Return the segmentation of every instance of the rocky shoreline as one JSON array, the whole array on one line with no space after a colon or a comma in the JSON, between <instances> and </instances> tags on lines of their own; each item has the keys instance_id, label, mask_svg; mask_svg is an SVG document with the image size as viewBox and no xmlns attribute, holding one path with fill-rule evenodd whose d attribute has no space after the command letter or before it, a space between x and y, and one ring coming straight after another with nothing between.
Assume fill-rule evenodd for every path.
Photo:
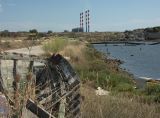
<instances>
[{"instance_id":1,"label":"rocky shoreline","mask_svg":"<svg viewBox=\"0 0 160 118\"><path fill-rule=\"evenodd\" d=\"M139 78L135 77L132 73L127 71L125 68L121 68L120 65L125 63L125 62L119 59L107 58L109 57L111 56L109 56L105 58L105 61L107 64L108 65L112 68L112 70L126 74L130 76L135 84L136 88L144 89L146 85L147 82L159 83L160 80L155 80L151 78Z\"/></svg>"}]
</instances>

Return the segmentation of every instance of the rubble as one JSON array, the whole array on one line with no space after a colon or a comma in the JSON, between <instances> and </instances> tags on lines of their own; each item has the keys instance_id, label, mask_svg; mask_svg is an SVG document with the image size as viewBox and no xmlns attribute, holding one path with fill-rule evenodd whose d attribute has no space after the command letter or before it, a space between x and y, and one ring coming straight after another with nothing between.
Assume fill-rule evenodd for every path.
<instances>
[{"instance_id":1,"label":"rubble","mask_svg":"<svg viewBox=\"0 0 160 118\"><path fill-rule=\"evenodd\" d=\"M109 95L110 92L105 90L100 87L98 87L96 91L95 91L97 96L102 96Z\"/></svg>"}]
</instances>

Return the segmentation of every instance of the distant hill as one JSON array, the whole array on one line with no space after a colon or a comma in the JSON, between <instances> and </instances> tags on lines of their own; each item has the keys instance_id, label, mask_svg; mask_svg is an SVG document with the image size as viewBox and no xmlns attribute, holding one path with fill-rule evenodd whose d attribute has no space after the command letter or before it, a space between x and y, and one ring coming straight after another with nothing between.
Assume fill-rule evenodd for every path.
<instances>
[{"instance_id":1,"label":"distant hill","mask_svg":"<svg viewBox=\"0 0 160 118\"><path fill-rule=\"evenodd\" d=\"M144 32L155 33L160 32L160 26L155 27L143 29L146 31Z\"/></svg>"}]
</instances>

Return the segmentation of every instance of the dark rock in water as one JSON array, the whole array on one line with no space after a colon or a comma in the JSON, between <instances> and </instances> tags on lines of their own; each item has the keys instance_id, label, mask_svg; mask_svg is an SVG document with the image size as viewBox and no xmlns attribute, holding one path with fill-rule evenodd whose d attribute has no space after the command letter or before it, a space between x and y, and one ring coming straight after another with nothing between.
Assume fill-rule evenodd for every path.
<instances>
[{"instance_id":1,"label":"dark rock in water","mask_svg":"<svg viewBox=\"0 0 160 118\"><path fill-rule=\"evenodd\" d=\"M125 62L124 62L118 59L107 59L104 61L110 65L115 66L114 68L117 70L118 70L116 69L117 67L115 67ZM115 65L117 65L115 66Z\"/></svg>"},{"instance_id":2,"label":"dark rock in water","mask_svg":"<svg viewBox=\"0 0 160 118\"><path fill-rule=\"evenodd\" d=\"M135 79L136 85L136 87L140 89L144 89L146 84L146 80L144 79L137 78Z\"/></svg>"},{"instance_id":3,"label":"dark rock in water","mask_svg":"<svg viewBox=\"0 0 160 118\"><path fill-rule=\"evenodd\" d=\"M119 63L117 64L123 64L124 62L118 59L114 60Z\"/></svg>"},{"instance_id":4,"label":"dark rock in water","mask_svg":"<svg viewBox=\"0 0 160 118\"><path fill-rule=\"evenodd\" d=\"M160 85L160 80L149 79L145 78L147 79L143 78L139 78L135 79L135 80L137 87L138 88L145 89L146 84L149 83Z\"/></svg>"},{"instance_id":5,"label":"dark rock in water","mask_svg":"<svg viewBox=\"0 0 160 118\"><path fill-rule=\"evenodd\" d=\"M135 55L131 55L129 56L133 56Z\"/></svg>"},{"instance_id":6,"label":"dark rock in water","mask_svg":"<svg viewBox=\"0 0 160 118\"><path fill-rule=\"evenodd\" d=\"M160 80L156 80L150 79L151 80L146 80L147 84L148 83L160 84Z\"/></svg>"}]
</instances>

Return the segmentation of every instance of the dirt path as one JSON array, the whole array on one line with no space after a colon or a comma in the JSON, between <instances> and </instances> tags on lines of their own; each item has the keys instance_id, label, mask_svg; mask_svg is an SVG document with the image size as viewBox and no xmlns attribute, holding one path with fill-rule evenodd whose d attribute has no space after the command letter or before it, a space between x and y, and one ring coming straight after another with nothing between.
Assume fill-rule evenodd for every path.
<instances>
[{"instance_id":1,"label":"dirt path","mask_svg":"<svg viewBox=\"0 0 160 118\"><path fill-rule=\"evenodd\" d=\"M33 55L40 55L44 53L43 48L42 50L42 46L33 46L31 49L31 53L30 54ZM14 49L6 51L7 52L14 52L18 53L29 54L29 52L30 51L26 48L22 48L18 49Z\"/></svg>"}]
</instances>

